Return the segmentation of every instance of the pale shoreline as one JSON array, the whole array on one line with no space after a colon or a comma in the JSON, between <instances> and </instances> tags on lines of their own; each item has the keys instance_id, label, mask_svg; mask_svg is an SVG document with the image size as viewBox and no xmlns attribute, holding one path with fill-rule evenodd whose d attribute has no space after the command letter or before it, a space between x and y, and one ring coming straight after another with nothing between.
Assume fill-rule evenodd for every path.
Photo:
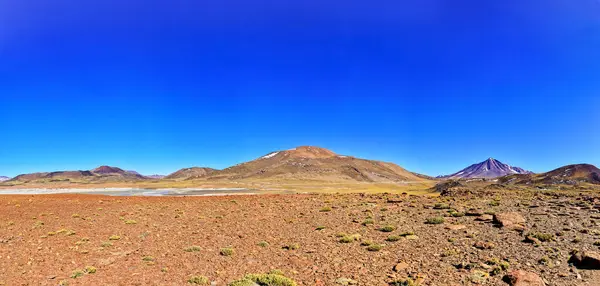
<instances>
[{"instance_id":1,"label":"pale shoreline","mask_svg":"<svg viewBox=\"0 0 600 286\"><path fill-rule=\"evenodd\" d=\"M90 189L84 188L73 188L69 189L63 188L29 188L25 189L0 189L0 195L33 195L56 194L93 194L115 196L215 196L238 195L255 195L259 193L253 192L245 188L173 188L155 189L133 188L94 188Z\"/></svg>"}]
</instances>

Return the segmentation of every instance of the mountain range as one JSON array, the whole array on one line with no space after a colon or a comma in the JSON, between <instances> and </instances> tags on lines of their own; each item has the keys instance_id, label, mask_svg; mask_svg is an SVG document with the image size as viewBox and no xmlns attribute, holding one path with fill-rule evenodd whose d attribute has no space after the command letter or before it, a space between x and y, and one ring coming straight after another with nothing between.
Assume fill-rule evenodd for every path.
<instances>
[{"instance_id":1,"label":"mountain range","mask_svg":"<svg viewBox=\"0 0 600 286\"><path fill-rule=\"evenodd\" d=\"M460 171L450 175L443 176L437 177L443 179L457 179L480 178L496 178L505 176L509 175L520 174L533 174L533 172L528 171L518 167L514 167L503 163L493 158L490 158L484 161L470 166Z\"/></svg>"},{"instance_id":2,"label":"mountain range","mask_svg":"<svg viewBox=\"0 0 600 286\"><path fill-rule=\"evenodd\" d=\"M6 181L11 179L10 178L5 176L0 176L0 182Z\"/></svg>"},{"instance_id":3,"label":"mountain range","mask_svg":"<svg viewBox=\"0 0 600 286\"><path fill-rule=\"evenodd\" d=\"M499 183L508 184L531 185L537 184L548 185L576 185L581 183L600 184L600 169L590 164L577 164L573 165L570 165L558 168L549 172L538 174L526 174L505 176L499 179Z\"/></svg>"},{"instance_id":4,"label":"mountain range","mask_svg":"<svg viewBox=\"0 0 600 286\"><path fill-rule=\"evenodd\" d=\"M254 160L240 164L221 170L204 167L195 167L182 169L162 178L152 178L143 176L134 171L126 171L117 167L103 166L87 171L66 171L37 173L20 175L3 183L13 185L21 184L72 183L134 182L155 179L163 181L203 180L214 182L246 181L250 180L269 181L275 180L280 181L288 180L334 182L356 182L395 183L406 184L427 182L432 181L430 177L414 173L392 163L356 158L351 156L339 155L329 150L313 146L302 146L292 149L272 152Z\"/></svg>"},{"instance_id":5,"label":"mountain range","mask_svg":"<svg viewBox=\"0 0 600 286\"><path fill-rule=\"evenodd\" d=\"M256 159L221 170L205 167L184 168L166 176L157 175L144 176L135 171L127 171L116 167L104 166L85 171L65 171L25 174L3 181L0 185L11 186L33 184L49 184L56 183L79 184L114 183L157 182L197 181L226 183L245 182L328 182L381 183L402 185L419 184L433 184L439 180L462 180L476 178L498 178L498 183L505 184L570 184L585 183L600 184L600 171L595 166L583 164L566 166L543 174L536 174L518 167L510 166L492 158L470 166L453 174L435 178L409 171L393 163L364 159L338 154L323 148L312 146L303 146L292 149L272 152Z\"/></svg>"},{"instance_id":6,"label":"mountain range","mask_svg":"<svg viewBox=\"0 0 600 286\"><path fill-rule=\"evenodd\" d=\"M68 171L46 172L26 174L19 175L11 179L4 182L5 183L38 183L36 184L65 182L74 183L94 183L121 182L140 181L148 178L138 174L125 171L117 167L101 166L95 169L84 171Z\"/></svg>"}]
</instances>

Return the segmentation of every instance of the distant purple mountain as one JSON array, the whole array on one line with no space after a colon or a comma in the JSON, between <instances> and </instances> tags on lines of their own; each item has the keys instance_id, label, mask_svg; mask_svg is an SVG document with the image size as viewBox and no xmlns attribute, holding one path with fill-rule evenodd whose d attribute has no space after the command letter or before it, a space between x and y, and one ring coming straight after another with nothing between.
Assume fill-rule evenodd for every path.
<instances>
[{"instance_id":1,"label":"distant purple mountain","mask_svg":"<svg viewBox=\"0 0 600 286\"><path fill-rule=\"evenodd\" d=\"M165 175L155 175L157 174L153 175L147 176L148 178L157 179L161 179L165 177Z\"/></svg>"},{"instance_id":2,"label":"distant purple mountain","mask_svg":"<svg viewBox=\"0 0 600 286\"><path fill-rule=\"evenodd\" d=\"M156 174L147 176L145 176L136 171L132 170L129 170L125 172L135 175L143 176L144 177L154 179L161 179L165 177L165 175L160 175Z\"/></svg>"},{"instance_id":3,"label":"distant purple mountain","mask_svg":"<svg viewBox=\"0 0 600 286\"><path fill-rule=\"evenodd\" d=\"M480 163L472 165L456 173L449 175L444 176L440 176L437 178L450 179L473 178L495 178L504 176L508 175L521 174L532 174L533 172L528 171L518 167L514 167L503 163L499 161L492 158L489 159Z\"/></svg>"},{"instance_id":4,"label":"distant purple mountain","mask_svg":"<svg viewBox=\"0 0 600 286\"><path fill-rule=\"evenodd\" d=\"M0 176L0 182L6 181L11 179L10 178L5 176Z\"/></svg>"}]
</instances>

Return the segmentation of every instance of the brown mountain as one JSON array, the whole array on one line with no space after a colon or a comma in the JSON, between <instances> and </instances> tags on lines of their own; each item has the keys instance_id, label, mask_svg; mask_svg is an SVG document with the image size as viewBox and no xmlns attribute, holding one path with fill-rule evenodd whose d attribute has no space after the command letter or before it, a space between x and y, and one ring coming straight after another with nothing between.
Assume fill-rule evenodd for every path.
<instances>
[{"instance_id":1,"label":"brown mountain","mask_svg":"<svg viewBox=\"0 0 600 286\"><path fill-rule=\"evenodd\" d=\"M19 175L9 180L5 183L17 182L26 183L38 183L57 182L61 182L75 180L81 180L90 179L94 177L95 175L89 171L58 171L56 172L46 172L26 174Z\"/></svg>"},{"instance_id":2,"label":"brown mountain","mask_svg":"<svg viewBox=\"0 0 600 286\"><path fill-rule=\"evenodd\" d=\"M593 165L587 164L576 164L562 167L549 172L535 175L534 174L522 175L515 175L503 177L498 180L502 183L509 184L525 184L530 185L534 184L557 185L576 185L581 183L600 184L600 169L599 169Z\"/></svg>"},{"instance_id":3,"label":"brown mountain","mask_svg":"<svg viewBox=\"0 0 600 286\"><path fill-rule=\"evenodd\" d=\"M164 177L163 179L172 180L184 180L189 179L200 178L219 170L217 170L212 168L202 167L193 167L189 168L185 168L177 171L169 175Z\"/></svg>"},{"instance_id":4,"label":"brown mountain","mask_svg":"<svg viewBox=\"0 0 600 286\"><path fill-rule=\"evenodd\" d=\"M105 166L101 166L92 170L91 171L97 174L108 174L118 173L122 173L127 172L121 169L116 167Z\"/></svg>"},{"instance_id":5,"label":"brown mountain","mask_svg":"<svg viewBox=\"0 0 600 286\"><path fill-rule=\"evenodd\" d=\"M223 170L208 174L205 178L209 180L240 180L249 179L270 180L274 179L293 180L347 181L394 183L409 183L430 181L424 177L414 174L393 163L361 159L349 156L342 156L323 148L311 146L303 146L288 150L272 152L255 160L237 165Z\"/></svg>"},{"instance_id":6,"label":"brown mountain","mask_svg":"<svg viewBox=\"0 0 600 286\"><path fill-rule=\"evenodd\" d=\"M117 167L105 166L101 166L97 168L90 171L93 172L92 173L104 179L111 178L115 179L119 181L124 180L142 180L147 178L143 176L136 172L126 171L122 169Z\"/></svg>"},{"instance_id":7,"label":"brown mountain","mask_svg":"<svg viewBox=\"0 0 600 286\"><path fill-rule=\"evenodd\" d=\"M25 174L17 176L3 183L10 184L37 183L41 184L46 183L66 182L69 183L91 183L114 182L120 182L137 181L146 179L145 177L138 174L133 174L116 167L102 166L90 171L66 171L48 172Z\"/></svg>"}]
</instances>

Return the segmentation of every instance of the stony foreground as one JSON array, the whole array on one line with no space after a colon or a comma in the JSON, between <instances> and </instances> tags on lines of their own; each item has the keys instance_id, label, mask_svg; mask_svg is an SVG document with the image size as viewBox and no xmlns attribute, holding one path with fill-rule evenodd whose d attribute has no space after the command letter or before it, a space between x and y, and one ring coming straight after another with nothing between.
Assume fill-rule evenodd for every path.
<instances>
[{"instance_id":1,"label":"stony foreground","mask_svg":"<svg viewBox=\"0 0 600 286\"><path fill-rule=\"evenodd\" d=\"M529 194L507 197L498 196L454 198L398 195L273 195L217 197L111 197L86 195L0 196L0 285L189 285L193 282L204 283L203 275L211 285L225 285L250 273L265 273L277 269L301 285L510 285L600 285L600 270L579 270L568 263L572 253L595 253L600 243L600 217L594 197ZM526 278L531 274L534 282L509 282L515 275Z\"/></svg>"}]
</instances>

